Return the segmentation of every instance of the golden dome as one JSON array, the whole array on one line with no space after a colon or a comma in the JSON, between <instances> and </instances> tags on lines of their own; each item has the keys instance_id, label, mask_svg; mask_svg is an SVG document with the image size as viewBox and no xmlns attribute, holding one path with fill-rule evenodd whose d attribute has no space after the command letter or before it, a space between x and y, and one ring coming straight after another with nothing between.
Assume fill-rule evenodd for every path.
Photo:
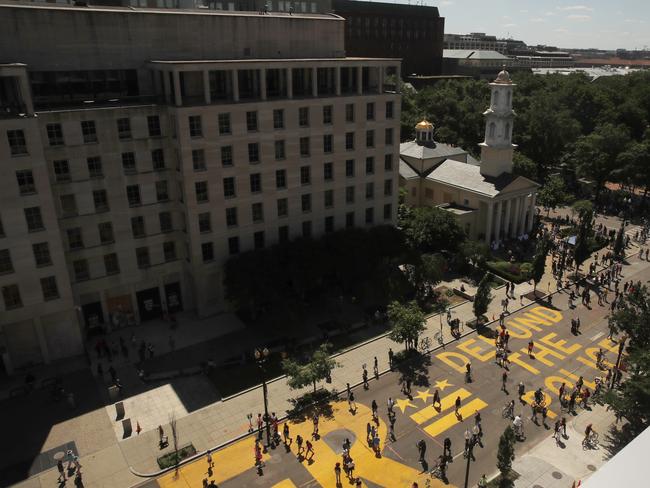
<instances>
[{"instance_id":1,"label":"golden dome","mask_svg":"<svg viewBox=\"0 0 650 488\"><path fill-rule=\"evenodd\" d=\"M428 121L425 119L416 124L415 128L420 130L433 129L433 124Z\"/></svg>"},{"instance_id":2,"label":"golden dome","mask_svg":"<svg viewBox=\"0 0 650 488\"><path fill-rule=\"evenodd\" d=\"M495 82L500 83L511 83L511 79L509 73L505 69L505 65L504 68L501 72L499 72L496 78Z\"/></svg>"}]
</instances>

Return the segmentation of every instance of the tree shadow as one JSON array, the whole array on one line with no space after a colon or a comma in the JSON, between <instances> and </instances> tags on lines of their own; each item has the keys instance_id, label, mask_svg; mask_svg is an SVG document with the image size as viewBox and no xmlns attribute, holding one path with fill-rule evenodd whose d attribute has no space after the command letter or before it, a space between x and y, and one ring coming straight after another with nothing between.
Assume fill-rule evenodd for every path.
<instances>
[{"instance_id":1,"label":"tree shadow","mask_svg":"<svg viewBox=\"0 0 650 488\"><path fill-rule=\"evenodd\" d=\"M628 424L624 424L620 429L613 425L610 427L604 437L604 442L600 443L606 453L605 459L609 460L619 452L631 441L635 438L635 436Z\"/></svg>"},{"instance_id":2,"label":"tree shadow","mask_svg":"<svg viewBox=\"0 0 650 488\"><path fill-rule=\"evenodd\" d=\"M427 354L421 354L416 351L401 351L395 354L396 361L395 370L400 374L399 383L403 385L410 381L413 386L424 387L430 385L428 374L428 369L431 364L431 357Z\"/></svg>"},{"instance_id":3,"label":"tree shadow","mask_svg":"<svg viewBox=\"0 0 650 488\"><path fill-rule=\"evenodd\" d=\"M333 418L333 410L330 401L334 401L339 397L337 392L321 389L314 392L310 392L297 398L290 398L289 401L294 408L286 411L289 419L295 423L300 423L312 418L316 413L319 416L329 419Z\"/></svg>"}]
</instances>

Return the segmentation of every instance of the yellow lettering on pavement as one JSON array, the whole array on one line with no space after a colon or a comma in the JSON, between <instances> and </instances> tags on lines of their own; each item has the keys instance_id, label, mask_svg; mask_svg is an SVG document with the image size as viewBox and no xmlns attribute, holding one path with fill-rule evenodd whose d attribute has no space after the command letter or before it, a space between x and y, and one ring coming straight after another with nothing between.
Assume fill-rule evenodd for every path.
<instances>
[{"instance_id":1,"label":"yellow lettering on pavement","mask_svg":"<svg viewBox=\"0 0 650 488\"><path fill-rule=\"evenodd\" d=\"M531 308L530 312L545 318L552 322L557 323L561 321L563 317L559 311L548 308L541 306Z\"/></svg>"},{"instance_id":2,"label":"yellow lettering on pavement","mask_svg":"<svg viewBox=\"0 0 650 488\"><path fill-rule=\"evenodd\" d=\"M546 388L556 394L558 394L560 386L564 383L566 384L565 386L569 388L573 388L573 383L565 377L555 376L549 376L545 378L545 384Z\"/></svg>"},{"instance_id":3,"label":"yellow lettering on pavement","mask_svg":"<svg viewBox=\"0 0 650 488\"><path fill-rule=\"evenodd\" d=\"M457 349L462 351L483 362L489 361L491 359L495 357L495 351L491 350L485 354L484 349L478 346L472 347L471 346L476 343L476 339L469 339L457 345Z\"/></svg>"},{"instance_id":4,"label":"yellow lettering on pavement","mask_svg":"<svg viewBox=\"0 0 650 488\"><path fill-rule=\"evenodd\" d=\"M464 355L456 352L450 351L439 353L435 356L449 366L458 372L465 373L465 365L470 360Z\"/></svg>"},{"instance_id":5,"label":"yellow lettering on pavement","mask_svg":"<svg viewBox=\"0 0 650 488\"><path fill-rule=\"evenodd\" d=\"M539 361L544 364L548 366L555 366L554 363L547 359L547 356L552 356L558 359L562 360L566 358L565 356L559 353L554 350L542 345L538 343L534 352L534 356L535 360ZM520 349L523 353L527 353L527 349L525 348Z\"/></svg>"},{"instance_id":6,"label":"yellow lettering on pavement","mask_svg":"<svg viewBox=\"0 0 650 488\"><path fill-rule=\"evenodd\" d=\"M465 405L460 407L458 412L460 416L458 418L455 412L451 412L423 429L426 433L434 437L452 427L461 421L460 419L464 419L471 416L475 411L479 411L485 408L488 404L479 398L475 398Z\"/></svg>"},{"instance_id":7,"label":"yellow lettering on pavement","mask_svg":"<svg viewBox=\"0 0 650 488\"><path fill-rule=\"evenodd\" d=\"M583 346L579 344L575 344L567 347L567 340L562 340L552 341L558 335L555 333L550 333L540 339L540 342L552 347L563 353L567 355L571 355Z\"/></svg>"},{"instance_id":8,"label":"yellow lettering on pavement","mask_svg":"<svg viewBox=\"0 0 650 488\"><path fill-rule=\"evenodd\" d=\"M462 401L471 396L470 392L463 388L459 388L459 389L441 398L441 402L440 411L444 411L454 406L456 398L460 397ZM439 411L430 405L409 416L419 425L438 415Z\"/></svg>"},{"instance_id":9,"label":"yellow lettering on pavement","mask_svg":"<svg viewBox=\"0 0 650 488\"><path fill-rule=\"evenodd\" d=\"M531 365L526 363L518 352L514 352L507 357L511 363L519 365L533 374L537 375L541 374L539 370ZM522 351L527 352L527 349L522 349Z\"/></svg>"}]
</instances>

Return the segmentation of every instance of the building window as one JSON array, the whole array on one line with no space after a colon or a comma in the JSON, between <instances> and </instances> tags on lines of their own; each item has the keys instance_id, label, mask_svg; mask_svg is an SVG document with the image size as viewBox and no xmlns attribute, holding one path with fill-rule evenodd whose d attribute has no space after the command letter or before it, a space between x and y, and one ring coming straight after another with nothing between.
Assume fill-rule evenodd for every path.
<instances>
[{"instance_id":1,"label":"building window","mask_svg":"<svg viewBox=\"0 0 650 488\"><path fill-rule=\"evenodd\" d=\"M384 165L384 170L387 171L392 171L393 169L393 155L391 154L385 154Z\"/></svg>"},{"instance_id":2,"label":"building window","mask_svg":"<svg viewBox=\"0 0 650 488\"><path fill-rule=\"evenodd\" d=\"M370 200L374 198L374 183L372 182L367 182L365 188L365 194L366 200Z\"/></svg>"},{"instance_id":3,"label":"building window","mask_svg":"<svg viewBox=\"0 0 650 488\"><path fill-rule=\"evenodd\" d=\"M234 255L239 253L239 237L236 236L228 238L228 245L229 253L230 255Z\"/></svg>"},{"instance_id":4,"label":"building window","mask_svg":"<svg viewBox=\"0 0 650 488\"><path fill-rule=\"evenodd\" d=\"M345 109L345 116L346 122L354 122L355 118L355 108L354 104L350 103L351 104L346 104Z\"/></svg>"},{"instance_id":5,"label":"building window","mask_svg":"<svg viewBox=\"0 0 650 488\"><path fill-rule=\"evenodd\" d=\"M195 186L196 202L201 203L208 202L209 198L208 197L208 186L207 181L198 181L200 182L195 182Z\"/></svg>"},{"instance_id":6,"label":"building window","mask_svg":"<svg viewBox=\"0 0 650 488\"><path fill-rule=\"evenodd\" d=\"M255 111L250 111L246 112L246 117L247 131L250 132L254 132L258 131L258 119L257 112Z\"/></svg>"},{"instance_id":7,"label":"building window","mask_svg":"<svg viewBox=\"0 0 650 488\"><path fill-rule=\"evenodd\" d=\"M159 148L151 151L151 154L153 170L156 171L165 170L165 162L164 153L163 149Z\"/></svg>"},{"instance_id":8,"label":"building window","mask_svg":"<svg viewBox=\"0 0 650 488\"><path fill-rule=\"evenodd\" d=\"M4 274L13 273L14 270L9 249L0 250L0 274Z\"/></svg>"},{"instance_id":9,"label":"building window","mask_svg":"<svg viewBox=\"0 0 650 488\"><path fill-rule=\"evenodd\" d=\"M136 161L134 152L126 152L121 155L122 159L122 163L123 169L125 174L131 174L136 173Z\"/></svg>"},{"instance_id":10,"label":"building window","mask_svg":"<svg viewBox=\"0 0 650 488\"><path fill-rule=\"evenodd\" d=\"M390 146L394 145L393 144L393 129L391 128L386 128L385 131L385 145Z\"/></svg>"},{"instance_id":11,"label":"building window","mask_svg":"<svg viewBox=\"0 0 650 488\"><path fill-rule=\"evenodd\" d=\"M331 125L333 122L333 106L331 105L327 105L323 106L323 124L326 125Z\"/></svg>"},{"instance_id":12,"label":"building window","mask_svg":"<svg viewBox=\"0 0 650 488\"><path fill-rule=\"evenodd\" d=\"M130 119L128 118L117 118L117 124L118 138L121 140L127 140L132 138Z\"/></svg>"},{"instance_id":13,"label":"building window","mask_svg":"<svg viewBox=\"0 0 650 488\"><path fill-rule=\"evenodd\" d=\"M209 262L214 260L214 251L212 242L205 242L207 243L202 243L201 247L202 253L202 258L203 262Z\"/></svg>"},{"instance_id":14,"label":"building window","mask_svg":"<svg viewBox=\"0 0 650 488\"><path fill-rule=\"evenodd\" d=\"M103 256L106 275L110 275L119 274L120 271L118 257L116 253L111 253Z\"/></svg>"},{"instance_id":15,"label":"building window","mask_svg":"<svg viewBox=\"0 0 650 488\"><path fill-rule=\"evenodd\" d=\"M27 154L27 148L23 130L8 130L7 135L10 148L10 152L12 156L23 155Z\"/></svg>"},{"instance_id":16,"label":"building window","mask_svg":"<svg viewBox=\"0 0 650 488\"><path fill-rule=\"evenodd\" d=\"M111 222L104 222L98 224L98 228L100 240L101 244L108 244L114 242L114 238L113 227Z\"/></svg>"},{"instance_id":17,"label":"building window","mask_svg":"<svg viewBox=\"0 0 650 488\"><path fill-rule=\"evenodd\" d=\"M302 237L307 238L311 237L312 233L312 222L310 221L305 221L303 222L302 223Z\"/></svg>"},{"instance_id":18,"label":"building window","mask_svg":"<svg viewBox=\"0 0 650 488\"><path fill-rule=\"evenodd\" d=\"M334 217L332 216L326 216L324 220L325 233L330 233L334 231Z\"/></svg>"},{"instance_id":19,"label":"building window","mask_svg":"<svg viewBox=\"0 0 650 488\"><path fill-rule=\"evenodd\" d=\"M33 194L36 193L35 183L34 181L33 174L31 170L20 170L16 172L16 176L20 194L23 195Z\"/></svg>"},{"instance_id":20,"label":"building window","mask_svg":"<svg viewBox=\"0 0 650 488\"><path fill-rule=\"evenodd\" d=\"M171 241L163 242L163 253L165 262L173 261L177 259L176 248L175 242Z\"/></svg>"},{"instance_id":21,"label":"building window","mask_svg":"<svg viewBox=\"0 0 650 488\"><path fill-rule=\"evenodd\" d=\"M253 164L258 163L259 163L260 159L259 154L259 144L257 143L249 143L248 146L248 155L249 163Z\"/></svg>"},{"instance_id":22,"label":"building window","mask_svg":"<svg viewBox=\"0 0 650 488\"><path fill-rule=\"evenodd\" d=\"M131 218L132 234L134 238L141 238L146 237L145 221L143 216L137 216Z\"/></svg>"},{"instance_id":23,"label":"building window","mask_svg":"<svg viewBox=\"0 0 650 488\"><path fill-rule=\"evenodd\" d=\"M355 187L353 186L347 186L346 189L346 203L349 204L354 203L355 199Z\"/></svg>"},{"instance_id":24,"label":"building window","mask_svg":"<svg viewBox=\"0 0 650 488\"><path fill-rule=\"evenodd\" d=\"M311 176L310 167L308 166L302 166L300 169L300 181L302 186L311 184Z\"/></svg>"},{"instance_id":25,"label":"building window","mask_svg":"<svg viewBox=\"0 0 650 488\"><path fill-rule=\"evenodd\" d=\"M287 184L286 181L286 170L282 169L283 170L276 170L276 189L285 189Z\"/></svg>"},{"instance_id":26,"label":"building window","mask_svg":"<svg viewBox=\"0 0 650 488\"><path fill-rule=\"evenodd\" d=\"M233 227L238 225L238 217L237 208L235 207L229 207L231 208L226 208L226 223L228 227Z\"/></svg>"},{"instance_id":27,"label":"building window","mask_svg":"<svg viewBox=\"0 0 650 488\"><path fill-rule=\"evenodd\" d=\"M309 107L300 107L298 112L299 116L299 126L302 127L309 127Z\"/></svg>"},{"instance_id":28,"label":"building window","mask_svg":"<svg viewBox=\"0 0 650 488\"><path fill-rule=\"evenodd\" d=\"M6 310L10 310L15 309L22 307L22 301L19 290L18 285L12 284L13 285L2 286L3 298Z\"/></svg>"},{"instance_id":29,"label":"building window","mask_svg":"<svg viewBox=\"0 0 650 488\"><path fill-rule=\"evenodd\" d=\"M170 212L159 212L159 224L161 233L167 233L173 231L172 217Z\"/></svg>"},{"instance_id":30,"label":"building window","mask_svg":"<svg viewBox=\"0 0 650 488\"><path fill-rule=\"evenodd\" d=\"M300 151L300 156L303 157L309 157L310 155L310 138L308 137L301 137L299 141Z\"/></svg>"},{"instance_id":31,"label":"building window","mask_svg":"<svg viewBox=\"0 0 650 488\"><path fill-rule=\"evenodd\" d=\"M147 268L151 266L149 251L148 247L140 247L136 249L136 258L137 264L139 268Z\"/></svg>"},{"instance_id":32,"label":"building window","mask_svg":"<svg viewBox=\"0 0 650 488\"><path fill-rule=\"evenodd\" d=\"M393 119L394 117L394 102L392 101L387 101L385 105L385 113L386 119Z\"/></svg>"},{"instance_id":33,"label":"building window","mask_svg":"<svg viewBox=\"0 0 650 488\"><path fill-rule=\"evenodd\" d=\"M205 153L203 149L192 149L192 154L193 170L198 172L199 171L206 171Z\"/></svg>"},{"instance_id":34,"label":"building window","mask_svg":"<svg viewBox=\"0 0 650 488\"><path fill-rule=\"evenodd\" d=\"M127 198L130 207L141 205L140 189L139 185L130 185L126 186Z\"/></svg>"},{"instance_id":35,"label":"building window","mask_svg":"<svg viewBox=\"0 0 650 488\"><path fill-rule=\"evenodd\" d=\"M32 245L33 253L36 267L41 267L48 266L52 264L49 245L46 241L42 243L37 243Z\"/></svg>"},{"instance_id":36,"label":"building window","mask_svg":"<svg viewBox=\"0 0 650 488\"><path fill-rule=\"evenodd\" d=\"M159 116L155 115L147 116L148 132L150 137L157 137L161 136L161 129Z\"/></svg>"},{"instance_id":37,"label":"building window","mask_svg":"<svg viewBox=\"0 0 650 488\"><path fill-rule=\"evenodd\" d=\"M250 175L250 189L251 193L259 193L262 191L262 187L261 174L259 173L255 173Z\"/></svg>"},{"instance_id":38,"label":"building window","mask_svg":"<svg viewBox=\"0 0 650 488\"><path fill-rule=\"evenodd\" d=\"M82 259L73 261L73 272L75 277L75 281L79 282L87 280L90 278L89 268L88 263L86 259Z\"/></svg>"},{"instance_id":39,"label":"building window","mask_svg":"<svg viewBox=\"0 0 650 488\"><path fill-rule=\"evenodd\" d=\"M230 113L219 113L218 116L218 127L220 135L226 135L231 134L231 128Z\"/></svg>"},{"instance_id":40,"label":"building window","mask_svg":"<svg viewBox=\"0 0 650 488\"><path fill-rule=\"evenodd\" d=\"M385 204L383 208L383 212L384 220L391 220L392 218L392 204L388 203L389 204Z\"/></svg>"},{"instance_id":41,"label":"building window","mask_svg":"<svg viewBox=\"0 0 650 488\"><path fill-rule=\"evenodd\" d=\"M301 208L304 213L311 212L312 205L311 207L311 194L304 194L302 195L301 196Z\"/></svg>"},{"instance_id":42,"label":"building window","mask_svg":"<svg viewBox=\"0 0 650 488\"><path fill-rule=\"evenodd\" d=\"M24 213L27 225L28 231L33 232L37 231L44 230L44 226L40 209L40 207L32 207L30 208L25 208Z\"/></svg>"},{"instance_id":43,"label":"building window","mask_svg":"<svg viewBox=\"0 0 650 488\"><path fill-rule=\"evenodd\" d=\"M375 104L372 102L370 102L366 104L366 119L369 120L374 120L375 118Z\"/></svg>"},{"instance_id":44,"label":"building window","mask_svg":"<svg viewBox=\"0 0 650 488\"><path fill-rule=\"evenodd\" d=\"M228 178L223 178L223 185L224 197L227 198L231 198L236 196L235 183L235 178L233 177L226 177Z\"/></svg>"},{"instance_id":45,"label":"building window","mask_svg":"<svg viewBox=\"0 0 650 488\"><path fill-rule=\"evenodd\" d=\"M365 213L365 223L368 224L372 224L374 221L374 208L370 207L371 208L366 208Z\"/></svg>"},{"instance_id":46,"label":"building window","mask_svg":"<svg viewBox=\"0 0 650 488\"><path fill-rule=\"evenodd\" d=\"M333 149L333 137L331 134L327 134L323 136L323 152L326 154L332 153Z\"/></svg>"},{"instance_id":47,"label":"building window","mask_svg":"<svg viewBox=\"0 0 650 488\"><path fill-rule=\"evenodd\" d=\"M274 109L273 112L273 125L274 129L284 129L284 110L282 109Z\"/></svg>"},{"instance_id":48,"label":"building window","mask_svg":"<svg viewBox=\"0 0 650 488\"><path fill-rule=\"evenodd\" d=\"M202 123L201 116L189 116L189 127L190 137L194 138L198 138L203 136L202 127Z\"/></svg>"},{"instance_id":49,"label":"building window","mask_svg":"<svg viewBox=\"0 0 650 488\"><path fill-rule=\"evenodd\" d=\"M366 147L371 148L369 147L374 147L375 143L374 136L374 130L367 130L366 133Z\"/></svg>"},{"instance_id":50,"label":"building window","mask_svg":"<svg viewBox=\"0 0 650 488\"><path fill-rule=\"evenodd\" d=\"M198 224L200 233L208 233L212 231L211 224L211 216L210 212L206 212L198 214ZM226 208L226 214L228 218L228 210L231 210Z\"/></svg>"},{"instance_id":51,"label":"building window","mask_svg":"<svg viewBox=\"0 0 650 488\"><path fill-rule=\"evenodd\" d=\"M366 175L370 175L374 174L374 157L367 157L366 159L366 163L365 167Z\"/></svg>"},{"instance_id":52,"label":"building window","mask_svg":"<svg viewBox=\"0 0 650 488\"><path fill-rule=\"evenodd\" d=\"M252 219L254 223L256 223L263 222L264 218L263 213L263 204L260 202L256 202L251 205Z\"/></svg>"},{"instance_id":53,"label":"building window","mask_svg":"<svg viewBox=\"0 0 650 488\"><path fill-rule=\"evenodd\" d=\"M44 300L47 301L59 298L59 293L55 276L51 276L49 277L41 278L40 281Z\"/></svg>"},{"instance_id":54,"label":"building window","mask_svg":"<svg viewBox=\"0 0 650 488\"><path fill-rule=\"evenodd\" d=\"M354 227L355 223L355 213L353 212L347 212L346 215L346 225L345 223L346 228L350 228Z\"/></svg>"},{"instance_id":55,"label":"building window","mask_svg":"<svg viewBox=\"0 0 650 488\"><path fill-rule=\"evenodd\" d=\"M349 151L354 150L355 144L355 136L354 132L347 132L345 135L345 149Z\"/></svg>"},{"instance_id":56,"label":"building window","mask_svg":"<svg viewBox=\"0 0 650 488\"><path fill-rule=\"evenodd\" d=\"M355 161L352 159L348 160L347 159L345 165L346 171L346 177L354 177L355 173Z\"/></svg>"},{"instance_id":57,"label":"building window","mask_svg":"<svg viewBox=\"0 0 650 488\"><path fill-rule=\"evenodd\" d=\"M332 181L334 178L333 162L328 162L323 164L323 175L324 181Z\"/></svg>"},{"instance_id":58,"label":"building window","mask_svg":"<svg viewBox=\"0 0 650 488\"><path fill-rule=\"evenodd\" d=\"M157 181L155 184L156 193L157 201L161 202L169 200L168 183L165 179L161 181Z\"/></svg>"},{"instance_id":59,"label":"building window","mask_svg":"<svg viewBox=\"0 0 650 488\"><path fill-rule=\"evenodd\" d=\"M70 173L69 164L67 160L57 160L53 162L53 166L56 182L66 182L70 181L71 177Z\"/></svg>"},{"instance_id":60,"label":"building window","mask_svg":"<svg viewBox=\"0 0 650 488\"><path fill-rule=\"evenodd\" d=\"M100 156L87 157L87 165L89 174L89 178L94 179L102 178L104 177L102 164Z\"/></svg>"},{"instance_id":61,"label":"building window","mask_svg":"<svg viewBox=\"0 0 650 488\"><path fill-rule=\"evenodd\" d=\"M222 166L226 167L230 167L233 166L233 151L232 146L222 146L220 150L221 152L221 160Z\"/></svg>"},{"instance_id":62,"label":"building window","mask_svg":"<svg viewBox=\"0 0 650 488\"><path fill-rule=\"evenodd\" d=\"M326 190L324 193L324 204L325 208L329 208L333 207L334 203L334 191L332 190Z\"/></svg>"},{"instance_id":63,"label":"building window","mask_svg":"<svg viewBox=\"0 0 650 488\"><path fill-rule=\"evenodd\" d=\"M386 179L384 182L384 196L391 196L392 194L392 187L393 189L392 179Z\"/></svg>"},{"instance_id":64,"label":"building window","mask_svg":"<svg viewBox=\"0 0 650 488\"><path fill-rule=\"evenodd\" d=\"M91 143L97 143L98 141L96 130L96 126L94 121L82 121L81 123L82 135L84 143L88 144Z\"/></svg>"},{"instance_id":65,"label":"building window","mask_svg":"<svg viewBox=\"0 0 650 488\"><path fill-rule=\"evenodd\" d=\"M288 202L287 198L282 198L277 200L277 216L280 217L284 217L288 216Z\"/></svg>"},{"instance_id":66,"label":"building window","mask_svg":"<svg viewBox=\"0 0 650 488\"><path fill-rule=\"evenodd\" d=\"M109 210L109 206L107 192L107 191L103 189L101 190L93 190L93 200L96 213L105 212Z\"/></svg>"},{"instance_id":67,"label":"building window","mask_svg":"<svg viewBox=\"0 0 650 488\"><path fill-rule=\"evenodd\" d=\"M70 249L79 249L84 247L82 235L82 231L80 227L72 228L67 230L68 243Z\"/></svg>"},{"instance_id":68,"label":"building window","mask_svg":"<svg viewBox=\"0 0 650 488\"><path fill-rule=\"evenodd\" d=\"M289 239L289 226L285 225L284 226L280 226L278 229L278 240L280 244L288 243Z\"/></svg>"},{"instance_id":69,"label":"building window","mask_svg":"<svg viewBox=\"0 0 650 488\"><path fill-rule=\"evenodd\" d=\"M259 231L254 233L254 249L260 249L264 248L265 242L265 235L264 231Z\"/></svg>"},{"instance_id":70,"label":"building window","mask_svg":"<svg viewBox=\"0 0 650 488\"><path fill-rule=\"evenodd\" d=\"M57 123L52 123L46 125L49 144L51 146L57 146L64 145L64 140L63 135L62 128L61 124Z\"/></svg>"},{"instance_id":71,"label":"building window","mask_svg":"<svg viewBox=\"0 0 650 488\"><path fill-rule=\"evenodd\" d=\"M277 140L279 141L275 141L275 159L277 160L281 160L285 159L286 156L285 151L285 141L283 140Z\"/></svg>"}]
</instances>

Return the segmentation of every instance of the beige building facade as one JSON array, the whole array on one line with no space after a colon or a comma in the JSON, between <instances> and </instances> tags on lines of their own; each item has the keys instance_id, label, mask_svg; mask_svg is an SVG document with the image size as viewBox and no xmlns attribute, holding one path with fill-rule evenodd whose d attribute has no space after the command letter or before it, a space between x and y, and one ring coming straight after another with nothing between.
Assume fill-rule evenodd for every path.
<instances>
[{"instance_id":1,"label":"beige building facade","mask_svg":"<svg viewBox=\"0 0 650 488\"><path fill-rule=\"evenodd\" d=\"M485 139L481 144L481 160L477 161L463 149L434 141L434 125L425 120L416 125L416 140L400 144L400 186L405 189L405 203L414 206L440 206L453 214L470 238L482 240L493 246L499 246L501 241L526 235L532 230L538 184L524 177L514 175L512 171L512 157L516 146L512 144L514 113L512 109L513 84L507 71L502 71L494 82L490 83L491 93L490 107L483 113L486 119Z\"/></svg>"},{"instance_id":2,"label":"beige building facade","mask_svg":"<svg viewBox=\"0 0 650 488\"><path fill-rule=\"evenodd\" d=\"M395 59L345 58L343 48L343 20L335 16L269 14L263 17L233 12L161 12L141 10L37 6L23 7L0 6L6 24L0 37L11 36L10 20L49 20L53 29L82 22L99 24L99 36L81 49L99 57L62 58L59 68L52 67L56 44L49 56L32 51L30 41L3 57L17 62L0 66L0 159L2 163L0 227L0 350L5 373L83 352L83 340L97 331L133 325L186 309L201 317L227 310L223 286L222 264L232 255L302 236L317 236L347 227L395 224L398 182L400 94L387 82L400 74L400 61ZM247 38L246 46L260 57L232 59L230 43L222 51L200 45L180 55L164 55L158 46L149 53L142 45L122 59L114 54L124 47L106 28L109 21L134 30L141 23L178 32L182 26L191 38L201 24L254 31L268 17L264 38ZM300 58L288 58L268 50L269 39L292 39L302 42ZM42 38L57 38L46 28ZM152 37L164 35L154 29Z\"/></svg>"}]
</instances>

